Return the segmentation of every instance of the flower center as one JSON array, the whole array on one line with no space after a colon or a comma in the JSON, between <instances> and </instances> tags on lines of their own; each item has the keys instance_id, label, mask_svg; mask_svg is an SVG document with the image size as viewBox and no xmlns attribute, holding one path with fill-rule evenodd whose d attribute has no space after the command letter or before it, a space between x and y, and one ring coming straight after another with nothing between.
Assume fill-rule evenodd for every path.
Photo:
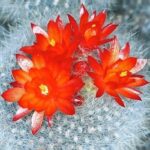
<instances>
[{"instance_id":1,"label":"flower center","mask_svg":"<svg viewBox=\"0 0 150 150\"><path fill-rule=\"evenodd\" d=\"M120 77L124 77L127 76L127 71L123 71L120 73Z\"/></svg>"},{"instance_id":2,"label":"flower center","mask_svg":"<svg viewBox=\"0 0 150 150\"><path fill-rule=\"evenodd\" d=\"M94 24L93 23L92 28L96 27L96 24Z\"/></svg>"},{"instance_id":3,"label":"flower center","mask_svg":"<svg viewBox=\"0 0 150 150\"><path fill-rule=\"evenodd\" d=\"M56 43L54 39L52 39L54 38L50 39L49 44L50 42L50 45L54 47Z\"/></svg>"},{"instance_id":4,"label":"flower center","mask_svg":"<svg viewBox=\"0 0 150 150\"><path fill-rule=\"evenodd\" d=\"M87 38L87 40L94 36L96 36L96 32L95 29L93 29L95 26L95 24L93 24L92 27L86 30L84 36L86 40Z\"/></svg>"},{"instance_id":5,"label":"flower center","mask_svg":"<svg viewBox=\"0 0 150 150\"><path fill-rule=\"evenodd\" d=\"M39 87L41 92L41 94L46 95L48 95L49 91L47 86L45 84L41 84Z\"/></svg>"}]
</instances>

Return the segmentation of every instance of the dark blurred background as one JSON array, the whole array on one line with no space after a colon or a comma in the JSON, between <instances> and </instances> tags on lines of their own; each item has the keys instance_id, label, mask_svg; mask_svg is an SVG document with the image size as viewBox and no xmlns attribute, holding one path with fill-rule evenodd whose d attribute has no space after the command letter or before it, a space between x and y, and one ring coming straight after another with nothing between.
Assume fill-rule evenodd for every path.
<instances>
[{"instance_id":1,"label":"dark blurred background","mask_svg":"<svg viewBox=\"0 0 150 150\"><path fill-rule=\"evenodd\" d=\"M111 8L112 10L109 12L113 12L115 17L120 23L124 23L126 22L129 26L129 30L136 33L136 37L137 36L139 40L143 41L145 49L146 48L148 48L148 51L150 51L150 0L115 0L114 3ZM147 57L148 59L150 56L149 54Z\"/></svg>"}]
</instances>

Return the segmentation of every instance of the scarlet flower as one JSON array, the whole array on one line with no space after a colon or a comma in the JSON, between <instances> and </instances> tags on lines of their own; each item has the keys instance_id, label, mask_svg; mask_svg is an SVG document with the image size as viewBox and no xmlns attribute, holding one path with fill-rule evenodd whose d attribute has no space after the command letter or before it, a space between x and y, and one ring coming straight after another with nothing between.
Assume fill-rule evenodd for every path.
<instances>
[{"instance_id":1,"label":"scarlet flower","mask_svg":"<svg viewBox=\"0 0 150 150\"><path fill-rule=\"evenodd\" d=\"M144 78L144 76L136 74L139 71L144 67L146 63L146 59L138 59L134 57L130 57L129 55L130 49L129 43L126 44L124 48L120 50L119 44L118 43L117 38L115 38L110 48L100 52L99 59L100 57L100 62L97 62L93 57L89 56L88 61L93 71L88 73L89 75L93 80L95 85L98 89L97 94L96 92L96 97L98 97L102 96L105 92L112 96L119 105L124 106L125 106L124 103L120 97L120 95L132 99L137 100L141 100L140 96L141 92L135 88L142 86L148 83Z\"/></svg>"},{"instance_id":2,"label":"scarlet flower","mask_svg":"<svg viewBox=\"0 0 150 150\"><path fill-rule=\"evenodd\" d=\"M58 16L56 20L57 21L50 20L47 26L48 33L38 26L32 23L31 25L33 33L35 34L36 38L36 42L31 46L25 46L21 48L21 51L25 52L25 53L33 55L36 54L44 54L48 59L52 58L56 60L64 60L65 58L72 57L73 54L76 49L77 45L77 42L73 40L72 35L71 27L69 23L64 26L63 25L61 20L59 16Z\"/></svg>"},{"instance_id":3,"label":"scarlet flower","mask_svg":"<svg viewBox=\"0 0 150 150\"><path fill-rule=\"evenodd\" d=\"M86 6L82 5L80 11L80 19L79 26L77 23L75 19L70 15L68 15L69 20L74 32L74 35L78 40L80 48L85 50L85 48L89 50L99 47L101 45L111 41L114 38L108 38L109 35L116 29L117 25L112 23L108 24L105 27L104 25L107 15L106 16L106 11L99 12L97 15L95 10L92 15L89 19L89 13L85 7Z\"/></svg>"},{"instance_id":4,"label":"scarlet flower","mask_svg":"<svg viewBox=\"0 0 150 150\"><path fill-rule=\"evenodd\" d=\"M77 99L78 95L77 94L82 87L83 83L81 79L77 77L72 77L71 72L64 68L68 68L68 62L65 64L59 64L52 62L46 65L45 61L41 55L34 55L31 60L25 56L18 54L17 57L18 64L20 65L21 69L13 70L12 72L13 76L16 81L10 84L14 87L4 92L2 95L5 100L9 102L17 102L20 107L13 119L15 121L23 117L29 113L33 110L34 112L32 119L32 133L35 134L40 128L42 124L44 116L48 116L48 121L50 122L52 117L56 111L60 111L65 114L70 115L75 114L75 109L73 99Z\"/></svg>"}]
</instances>

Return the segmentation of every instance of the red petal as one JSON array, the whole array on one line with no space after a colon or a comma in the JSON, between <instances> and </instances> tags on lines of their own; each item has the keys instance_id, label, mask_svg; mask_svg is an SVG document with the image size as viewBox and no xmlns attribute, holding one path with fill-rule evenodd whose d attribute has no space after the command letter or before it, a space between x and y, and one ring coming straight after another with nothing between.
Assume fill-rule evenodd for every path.
<instances>
[{"instance_id":1,"label":"red petal","mask_svg":"<svg viewBox=\"0 0 150 150\"><path fill-rule=\"evenodd\" d=\"M118 64L116 64L113 70L116 71L114 70L119 71L123 71L121 70L129 71L136 65L137 59L138 58L131 57L129 58L128 58L124 60L118 62Z\"/></svg>"},{"instance_id":2,"label":"red petal","mask_svg":"<svg viewBox=\"0 0 150 150\"><path fill-rule=\"evenodd\" d=\"M56 22L61 28L63 25L62 21L59 14L56 19Z\"/></svg>"},{"instance_id":3,"label":"red petal","mask_svg":"<svg viewBox=\"0 0 150 150\"><path fill-rule=\"evenodd\" d=\"M125 58L129 57L130 49L130 44L128 42L123 49L122 47L122 50L120 51L119 58L123 59L127 59Z\"/></svg>"},{"instance_id":4,"label":"red petal","mask_svg":"<svg viewBox=\"0 0 150 150\"><path fill-rule=\"evenodd\" d=\"M71 87L75 89L73 90L78 90L83 87L84 83L83 82L80 78L76 77L72 79L65 85L65 88L70 87L71 89Z\"/></svg>"},{"instance_id":5,"label":"red petal","mask_svg":"<svg viewBox=\"0 0 150 150\"><path fill-rule=\"evenodd\" d=\"M119 55L120 47L119 42L117 37L115 36L113 41L112 42L111 53L111 57L109 61L109 64L111 64L115 62L119 59Z\"/></svg>"},{"instance_id":6,"label":"red petal","mask_svg":"<svg viewBox=\"0 0 150 150\"><path fill-rule=\"evenodd\" d=\"M88 62L89 64L96 73L101 74L103 73L103 70L101 64L98 63L93 57L89 56L88 57Z\"/></svg>"},{"instance_id":7,"label":"red petal","mask_svg":"<svg viewBox=\"0 0 150 150\"><path fill-rule=\"evenodd\" d=\"M40 69L44 67L45 67L46 64L44 59L43 56L39 55L33 55L32 59L34 64L35 68Z\"/></svg>"},{"instance_id":8,"label":"red petal","mask_svg":"<svg viewBox=\"0 0 150 150\"><path fill-rule=\"evenodd\" d=\"M50 20L48 24L48 32L49 38L55 40L56 43L61 43L62 41L62 34L59 28L58 29L58 24L51 20Z\"/></svg>"},{"instance_id":9,"label":"red petal","mask_svg":"<svg viewBox=\"0 0 150 150\"><path fill-rule=\"evenodd\" d=\"M53 125L53 121L51 116L48 116L47 118L48 126L51 127Z\"/></svg>"},{"instance_id":10,"label":"red petal","mask_svg":"<svg viewBox=\"0 0 150 150\"><path fill-rule=\"evenodd\" d=\"M88 21L89 14L87 10L83 4L82 3L80 10L80 30L82 31L84 28L84 26Z\"/></svg>"},{"instance_id":11,"label":"red petal","mask_svg":"<svg viewBox=\"0 0 150 150\"><path fill-rule=\"evenodd\" d=\"M34 45L32 46L25 46L20 49L22 51L28 54L33 54L36 50Z\"/></svg>"},{"instance_id":12,"label":"red petal","mask_svg":"<svg viewBox=\"0 0 150 150\"><path fill-rule=\"evenodd\" d=\"M5 100L9 102L13 102L17 101L22 97L25 92L23 88L11 88L9 89L2 94L2 96Z\"/></svg>"},{"instance_id":13,"label":"red petal","mask_svg":"<svg viewBox=\"0 0 150 150\"><path fill-rule=\"evenodd\" d=\"M106 26L102 29L102 31L101 36L104 37L108 36L109 35L116 29L118 25L114 24L110 24Z\"/></svg>"},{"instance_id":14,"label":"red petal","mask_svg":"<svg viewBox=\"0 0 150 150\"><path fill-rule=\"evenodd\" d=\"M24 88L22 87L25 87L21 84L15 81L16 82L11 82L10 85L14 87Z\"/></svg>"},{"instance_id":15,"label":"red petal","mask_svg":"<svg viewBox=\"0 0 150 150\"><path fill-rule=\"evenodd\" d=\"M72 26L75 33L75 34L78 33L78 25L75 19L74 20L74 16L73 18L72 16L68 14L68 18L70 22L71 26Z\"/></svg>"},{"instance_id":16,"label":"red petal","mask_svg":"<svg viewBox=\"0 0 150 150\"><path fill-rule=\"evenodd\" d=\"M84 98L83 97L79 95L80 96L75 96L77 97L73 98L73 103L75 106L79 106L83 105L84 101Z\"/></svg>"},{"instance_id":17,"label":"red petal","mask_svg":"<svg viewBox=\"0 0 150 150\"><path fill-rule=\"evenodd\" d=\"M49 46L49 42L47 38L41 34L35 34L36 36L36 49L38 49L40 51L46 51L48 46ZM36 54L38 52L35 51L34 53Z\"/></svg>"},{"instance_id":18,"label":"red petal","mask_svg":"<svg viewBox=\"0 0 150 150\"><path fill-rule=\"evenodd\" d=\"M137 60L136 64L134 68L132 68L131 72L134 73L136 73L143 69L147 62L147 59L137 59Z\"/></svg>"},{"instance_id":19,"label":"red petal","mask_svg":"<svg viewBox=\"0 0 150 150\"><path fill-rule=\"evenodd\" d=\"M31 110L28 110L30 109L20 107L17 111L16 113L17 114L13 116L13 121L16 121L22 118L31 112Z\"/></svg>"},{"instance_id":20,"label":"red petal","mask_svg":"<svg viewBox=\"0 0 150 150\"><path fill-rule=\"evenodd\" d=\"M126 97L129 98L137 100L141 100L141 98L139 96L140 93L136 90L129 88L120 88L116 90L119 94L121 94Z\"/></svg>"},{"instance_id":21,"label":"red petal","mask_svg":"<svg viewBox=\"0 0 150 150\"><path fill-rule=\"evenodd\" d=\"M48 105L46 109L45 113L47 116L51 116L54 115L55 111L56 113L57 108L55 103L54 100L51 100L51 101Z\"/></svg>"},{"instance_id":22,"label":"red petal","mask_svg":"<svg viewBox=\"0 0 150 150\"><path fill-rule=\"evenodd\" d=\"M142 78L136 77L132 77L129 79L134 80L126 85L129 87L134 87L143 86L149 83L149 82Z\"/></svg>"},{"instance_id":23,"label":"red petal","mask_svg":"<svg viewBox=\"0 0 150 150\"><path fill-rule=\"evenodd\" d=\"M60 88L59 93L60 91L59 96L62 98L72 98L74 95L75 94L82 88L84 84L82 80L79 78L74 78L68 82L64 87Z\"/></svg>"},{"instance_id":24,"label":"red petal","mask_svg":"<svg viewBox=\"0 0 150 150\"><path fill-rule=\"evenodd\" d=\"M34 94L33 94L28 93L24 94L18 102L19 105L24 108L28 108L29 104L28 106L29 102L31 102L29 103L33 102L34 98Z\"/></svg>"},{"instance_id":25,"label":"red petal","mask_svg":"<svg viewBox=\"0 0 150 150\"><path fill-rule=\"evenodd\" d=\"M106 11L105 10L101 12L92 20L98 22L99 28L101 28L105 22L107 15Z\"/></svg>"},{"instance_id":26,"label":"red petal","mask_svg":"<svg viewBox=\"0 0 150 150\"><path fill-rule=\"evenodd\" d=\"M75 114L75 110L74 106L70 101L62 99L58 99L60 100L56 101L57 107L60 111L64 113L64 114L71 115Z\"/></svg>"},{"instance_id":27,"label":"red petal","mask_svg":"<svg viewBox=\"0 0 150 150\"><path fill-rule=\"evenodd\" d=\"M102 67L105 69L107 66L108 68L109 62L111 59L111 52L105 49L104 51L100 51L99 55L101 62Z\"/></svg>"},{"instance_id":28,"label":"red petal","mask_svg":"<svg viewBox=\"0 0 150 150\"><path fill-rule=\"evenodd\" d=\"M32 134L35 135L40 129L43 122L44 116L44 112L39 112L41 113L35 112L34 111L32 118L32 122L31 126L32 128Z\"/></svg>"},{"instance_id":29,"label":"red petal","mask_svg":"<svg viewBox=\"0 0 150 150\"><path fill-rule=\"evenodd\" d=\"M23 55L19 54L17 54L16 57L17 61L19 65L22 69L23 70L27 72L29 69L33 67L33 63L32 63L31 59L30 59L27 57Z\"/></svg>"},{"instance_id":30,"label":"red petal","mask_svg":"<svg viewBox=\"0 0 150 150\"><path fill-rule=\"evenodd\" d=\"M114 97L115 100L120 106L125 107L125 105L121 98L118 96Z\"/></svg>"},{"instance_id":31,"label":"red petal","mask_svg":"<svg viewBox=\"0 0 150 150\"><path fill-rule=\"evenodd\" d=\"M93 77L94 84L99 88L103 88L104 86L104 82L103 78L99 75L92 72L88 72L88 74L92 79Z\"/></svg>"},{"instance_id":32,"label":"red petal","mask_svg":"<svg viewBox=\"0 0 150 150\"><path fill-rule=\"evenodd\" d=\"M46 37L48 38L48 35L43 29L36 25L32 23L31 22L31 27L34 34L41 34Z\"/></svg>"},{"instance_id":33,"label":"red petal","mask_svg":"<svg viewBox=\"0 0 150 150\"><path fill-rule=\"evenodd\" d=\"M21 84L25 84L26 82L31 80L31 78L28 73L22 70L13 70L12 73L14 78L17 82Z\"/></svg>"},{"instance_id":34,"label":"red petal","mask_svg":"<svg viewBox=\"0 0 150 150\"><path fill-rule=\"evenodd\" d=\"M104 93L104 87L101 87L100 89L100 86L96 94L96 97L101 97Z\"/></svg>"},{"instance_id":35,"label":"red petal","mask_svg":"<svg viewBox=\"0 0 150 150\"><path fill-rule=\"evenodd\" d=\"M114 40L114 36L113 38L103 39L104 40L100 39L99 41L99 45L102 45L110 42Z\"/></svg>"},{"instance_id":36,"label":"red petal","mask_svg":"<svg viewBox=\"0 0 150 150\"><path fill-rule=\"evenodd\" d=\"M89 21L93 21L93 20L96 16L96 11L94 11L91 16L90 15Z\"/></svg>"},{"instance_id":37,"label":"red petal","mask_svg":"<svg viewBox=\"0 0 150 150\"><path fill-rule=\"evenodd\" d=\"M115 100L120 106L125 107L125 105L121 98L119 97L115 90L116 89L113 89L107 88L107 93L112 96Z\"/></svg>"}]
</instances>

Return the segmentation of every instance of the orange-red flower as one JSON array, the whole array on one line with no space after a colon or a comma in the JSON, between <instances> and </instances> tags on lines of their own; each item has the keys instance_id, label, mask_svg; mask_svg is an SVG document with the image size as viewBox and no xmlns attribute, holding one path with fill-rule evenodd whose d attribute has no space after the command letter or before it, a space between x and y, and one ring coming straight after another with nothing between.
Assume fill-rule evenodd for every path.
<instances>
[{"instance_id":1,"label":"orange-red flower","mask_svg":"<svg viewBox=\"0 0 150 150\"><path fill-rule=\"evenodd\" d=\"M64 60L65 58L72 57L77 46L77 43L74 39L73 41L71 27L69 23L64 26L61 21L59 15L56 20L57 21L50 20L47 26L47 30L49 30L46 32L41 28L38 26L32 23L31 25L34 35L35 33L36 38L36 42L31 46L25 46L21 48L22 51L28 54L34 55L35 54L41 54L45 56L49 59L60 60Z\"/></svg>"},{"instance_id":2,"label":"orange-red flower","mask_svg":"<svg viewBox=\"0 0 150 150\"><path fill-rule=\"evenodd\" d=\"M21 118L26 115L33 110L34 112L32 120L32 133L34 134L40 129L44 116L48 117L50 122L52 116L56 111L60 111L63 113L68 115L72 115L75 113L75 109L73 99L77 99L78 95L77 94L82 87L83 83L81 79L77 77L72 77L71 73L68 68L68 62L65 64L58 64L50 61L48 65L45 61L41 55L33 55L33 62L25 56L21 55L17 55L17 59L19 66L20 64L21 69L13 70L12 72L15 82L11 83L13 87L4 92L2 95L5 100L9 102L17 102L20 107L13 119L15 121Z\"/></svg>"},{"instance_id":3,"label":"orange-red flower","mask_svg":"<svg viewBox=\"0 0 150 150\"><path fill-rule=\"evenodd\" d=\"M84 5L82 5L80 11L80 19L79 26L77 23L75 19L70 15L68 15L69 20L71 25L74 32L74 36L78 39L79 45L80 48L84 50L85 50L85 48L89 50L99 47L99 46L108 42L112 40L112 38L108 38L109 35L116 29L117 25L112 23L108 24L104 26L104 25L106 18L106 11L99 12L97 15L95 10L90 18L89 13Z\"/></svg>"},{"instance_id":4,"label":"orange-red flower","mask_svg":"<svg viewBox=\"0 0 150 150\"><path fill-rule=\"evenodd\" d=\"M114 42L113 40L112 46L108 49L106 49L100 53L99 58L100 56L100 62L97 62L94 58L89 56L88 61L93 71L88 73L91 78L93 78L94 83L98 89L97 94L96 92L96 97L98 97L102 96L104 92L105 92L112 96L120 106L125 106L124 103L120 97L120 96L124 96L131 99L137 100L141 100L140 96L141 92L135 88L142 86L148 83L144 78L143 76L136 74L139 71L143 68L146 63L146 59L138 59L134 57L130 57L129 55L130 49L129 44L128 42L124 48L120 50L120 48L117 39L115 38Z\"/></svg>"}]
</instances>

